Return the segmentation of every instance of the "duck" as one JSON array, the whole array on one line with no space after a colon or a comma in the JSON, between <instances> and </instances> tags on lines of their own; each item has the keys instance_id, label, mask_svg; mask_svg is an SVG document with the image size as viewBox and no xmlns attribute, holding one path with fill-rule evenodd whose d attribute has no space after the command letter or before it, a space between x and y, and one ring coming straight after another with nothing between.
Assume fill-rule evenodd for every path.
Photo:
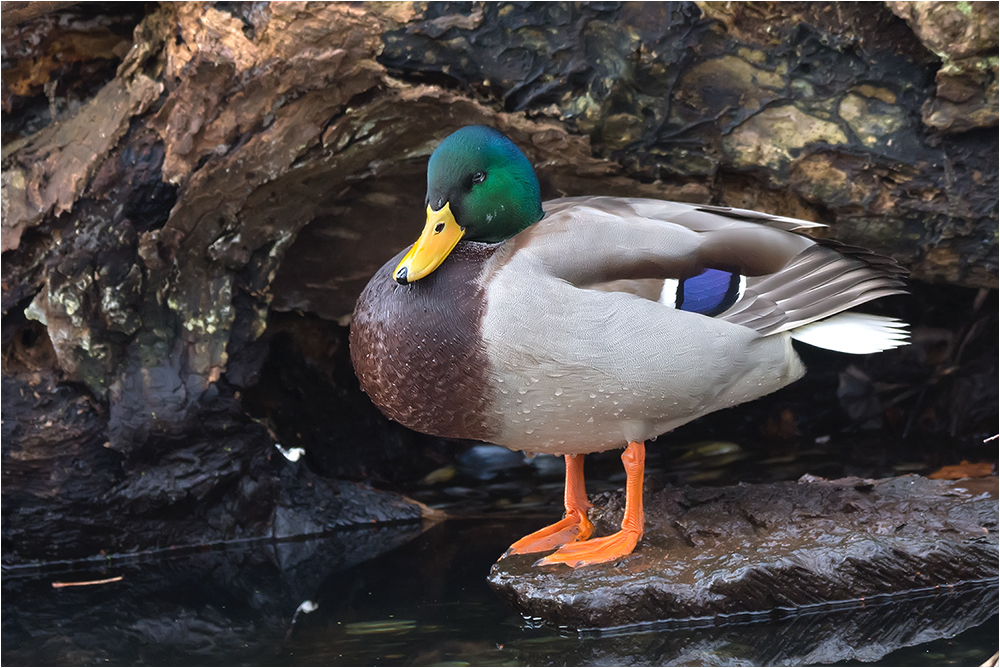
<instances>
[{"instance_id":1,"label":"duck","mask_svg":"<svg viewBox=\"0 0 1000 668\"><path fill-rule=\"evenodd\" d=\"M562 565L575 568L617 560L632 553L644 535L643 483L646 442L701 416L767 395L801 378L806 370L791 341L852 354L874 353L907 344L908 331L900 320L847 311L870 300L904 292L906 271L891 259L861 248L807 235L822 224L738 208L597 195L541 200L539 180L530 161L506 135L488 126L466 126L445 137L428 158L424 229L415 243L382 265L361 293L352 316L349 339L352 362L362 388L384 415L414 430L439 437L478 440L520 451L565 457L564 518L514 542L504 555L547 553L535 566ZM619 532L594 538L583 468L586 454L624 447L625 509Z\"/></svg>"}]
</instances>

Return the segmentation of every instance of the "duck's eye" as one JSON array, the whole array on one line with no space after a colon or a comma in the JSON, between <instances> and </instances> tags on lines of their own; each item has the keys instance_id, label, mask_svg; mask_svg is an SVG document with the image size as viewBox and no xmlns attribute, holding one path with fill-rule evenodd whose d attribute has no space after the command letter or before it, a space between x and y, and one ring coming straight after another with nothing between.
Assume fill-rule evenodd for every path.
<instances>
[{"instance_id":1,"label":"duck's eye","mask_svg":"<svg viewBox=\"0 0 1000 668\"><path fill-rule=\"evenodd\" d=\"M486 172L480 171L474 174L472 178L472 183L477 184L482 183L486 177Z\"/></svg>"}]
</instances>

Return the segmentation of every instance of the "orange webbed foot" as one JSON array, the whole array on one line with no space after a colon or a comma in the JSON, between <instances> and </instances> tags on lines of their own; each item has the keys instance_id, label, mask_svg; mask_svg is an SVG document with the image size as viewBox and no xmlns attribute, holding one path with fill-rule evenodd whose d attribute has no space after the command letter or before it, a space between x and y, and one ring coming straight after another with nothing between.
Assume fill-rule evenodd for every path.
<instances>
[{"instance_id":1,"label":"orange webbed foot","mask_svg":"<svg viewBox=\"0 0 1000 668\"><path fill-rule=\"evenodd\" d=\"M571 567L577 567L608 562L631 554L644 533L644 517L642 500L645 451L644 443L631 441L621 457L626 471L626 497L624 515L620 531L610 536L577 542L565 545L552 554L536 562L536 566L559 564L565 564Z\"/></svg>"},{"instance_id":2,"label":"orange webbed foot","mask_svg":"<svg viewBox=\"0 0 1000 668\"><path fill-rule=\"evenodd\" d=\"M573 568L612 561L632 553L638 541L641 537L641 533L623 530L609 536L574 543L565 545L554 553L537 561L534 565L539 566L558 564L565 564Z\"/></svg>"},{"instance_id":3,"label":"orange webbed foot","mask_svg":"<svg viewBox=\"0 0 1000 668\"><path fill-rule=\"evenodd\" d=\"M569 511L563 519L551 525L545 527L522 538L510 546L504 556L515 554L527 554L548 551L572 542L586 540L592 534L593 526L585 514L578 511Z\"/></svg>"}]
</instances>

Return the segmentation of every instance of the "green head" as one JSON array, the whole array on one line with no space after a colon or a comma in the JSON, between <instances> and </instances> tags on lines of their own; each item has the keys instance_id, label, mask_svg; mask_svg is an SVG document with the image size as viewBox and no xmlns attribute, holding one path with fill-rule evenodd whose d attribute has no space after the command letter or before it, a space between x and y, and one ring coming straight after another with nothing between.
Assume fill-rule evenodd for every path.
<instances>
[{"instance_id":1,"label":"green head","mask_svg":"<svg viewBox=\"0 0 1000 668\"><path fill-rule=\"evenodd\" d=\"M484 126L467 126L448 136L431 155L428 166L428 184L426 202L427 223L420 238L396 268L394 278L403 285L432 273L444 260L460 239L489 243L495 243L511 238L543 217L539 184L531 164L515 144L497 130Z\"/></svg>"},{"instance_id":2,"label":"green head","mask_svg":"<svg viewBox=\"0 0 1000 668\"><path fill-rule=\"evenodd\" d=\"M428 183L426 203L436 212L448 202L458 224L466 230L464 239L492 243L508 239L540 219L542 212L539 184L530 162L512 141L498 131L486 126L467 126L448 136L431 155L428 166Z\"/></svg>"}]
</instances>

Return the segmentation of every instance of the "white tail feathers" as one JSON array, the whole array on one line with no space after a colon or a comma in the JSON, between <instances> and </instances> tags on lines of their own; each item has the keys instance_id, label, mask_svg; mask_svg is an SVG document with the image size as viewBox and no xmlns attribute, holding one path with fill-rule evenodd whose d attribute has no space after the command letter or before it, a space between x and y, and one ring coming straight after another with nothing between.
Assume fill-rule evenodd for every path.
<instances>
[{"instance_id":1,"label":"white tail feathers","mask_svg":"<svg viewBox=\"0 0 1000 668\"><path fill-rule=\"evenodd\" d=\"M851 312L844 312L819 321L813 322L791 331L792 338L810 345L839 352L855 354L868 354L896 348L908 344L909 334L906 323L894 318Z\"/></svg>"}]
</instances>

